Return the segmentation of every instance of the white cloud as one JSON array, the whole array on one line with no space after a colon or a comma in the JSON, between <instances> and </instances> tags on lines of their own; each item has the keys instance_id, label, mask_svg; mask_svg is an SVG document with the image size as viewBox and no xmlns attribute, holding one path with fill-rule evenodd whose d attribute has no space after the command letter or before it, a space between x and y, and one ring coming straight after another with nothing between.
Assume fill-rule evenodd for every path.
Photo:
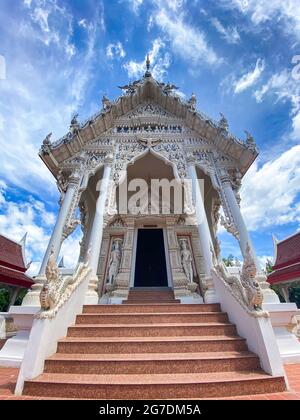
<instances>
[{"instance_id":1,"label":"white cloud","mask_svg":"<svg viewBox=\"0 0 300 420\"><path fill-rule=\"evenodd\" d=\"M131 7L134 12L134 13L138 14L140 8L144 2L144 0L127 0L129 3Z\"/></svg>"},{"instance_id":2,"label":"white cloud","mask_svg":"<svg viewBox=\"0 0 300 420\"><path fill-rule=\"evenodd\" d=\"M272 75L270 79L259 89L253 94L258 102L262 102L265 96L270 95L275 95L277 101L287 101L291 103L292 111L291 109L292 123L292 132L290 138L299 142L300 138L300 85L299 81L295 80L292 76L290 71L285 70L281 72Z\"/></svg>"},{"instance_id":3,"label":"white cloud","mask_svg":"<svg viewBox=\"0 0 300 420\"><path fill-rule=\"evenodd\" d=\"M234 92L237 94L241 93L257 83L261 76L265 68L265 63L263 59L258 59L256 63L255 68L254 70L247 73L234 83Z\"/></svg>"},{"instance_id":4,"label":"white cloud","mask_svg":"<svg viewBox=\"0 0 300 420\"><path fill-rule=\"evenodd\" d=\"M200 63L205 63L211 65L216 65L220 64L221 60L212 48L208 44L204 33L184 22L184 14L170 13L170 11L163 8L153 15L156 23L156 24L168 38L172 48L173 52L180 56L194 66ZM171 6L171 1L169 6L175 11L180 6L175 4L173 8Z\"/></svg>"},{"instance_id":5,"label":"white cloud","mask_svg":"<svg viewBox=\"0 0 300 420\"><path fill-rule=\"evenodd\" d=\"M95 20L89 23L85 36L81 41L86 43L85 51L74 56L71 42L49 49L43 46L44 54L40 54L40 39L37 35L37 28L33 28L32 19L25 10L19 30L12 30L13 40L10 33L3 41L2 47L7 51L7 60L10 64L6 81L0 84L0 94L1 98L0 107L0 176L10 184L35 193L39 193L43 196L55 193L56 188L52 176L38 156L38 152L41 142L48 133L52 130L54 139L64 135L69 124L71 116L84 101L88 84L93 77L92 68L96 61L97 55L96 43L99 31L102 27L101 7L95 13ZM70 18L60 13L61 21L57 22L56 29L61 40L68 40ZM6 27L14 28L14 22L12 16L0 17L0 23L2 27L2 19L6 19ZM66 48L68 44L70 60L66 60ZM51 19L51 26L56 24L55 13ZM37 4L36 0L31 2L31 9ZM12 52L9 45L14 42L15 47ZM51 2L44 3L48 5L55 3Z\"/></svg>"},{"instance_id":6,"label":"white cloud","mask_svg":"<svg viewBox=\"0 0 300 420\"><path fill-rule=\"evenodd\" d=\"M300 192L300 145L296 145L284 153L276 159L265 164L259 169L257 162L253 165L245 176L241 193L242 197L242 209L248 228L255 231L267 227L277 225L284 225L290 223L296 223L300 224L300 203L297 202Z\"/></svg>"},{"instance_id":7,"label":"white cloud","mask_svg":"<svg viewBox=\"0 0 300 420\"><path fill-rule=\"evenodd\" d=\"M221 23L219 19L215 18L211 19L212 24L215 28L229 44L236 44L240 42L240 36L238 31L236 27L231 27L225 28L223 24Z\"/></svg>"},{"instance_id":8,"label":"white cloud","mask_svg":"<svg viewBox=\"0 0 300 420\"><path fill-rule=\"evenodd\" d=\"M162 52L166 46L164 42L159 38L158 38L153 41L151 50L149 53L151 64L151 70L153 77L159 80L163 79L171 63L171 58L169 52ZM130 79L134 78L136 79L140 77L145 73L146 69L145 65L146 59L146 55L143 61L139 62L132 60L124 64L124 68L127 72Z\"/></svg>"},{"instance_id":9,"label":"white cloud","mask_svg":"<svg viewBox=\"0 0 300 420\"><path fill-rule=\"evenodd\" d=\"M80 19L78 23L79 27L81 27L85 29L87 29L88 26L87 21L86 19Z\"/></svg>"},{"instance_id":10,"label":"white cloud","mask_svg":"<svg viewBox=\"0 0 300 420\"><path fill-rule=\"evenodd\" d=\"M115 58L115 57L120 58L124 58L126 55L126 53L121 42L116 42L118 43L111 43L107 46L106 51L106 56L111 60Z\"/></svg>"},{"instance_id":11,"label":"white cloud","mask_svg":"<svg viewBox=\"0 0 300 420\"><path fill-rule=\"evenodd\" d=\"M29 272L30 275L37 275L42 260L49 241L52 230L56 220L56 214L47 211L44 203L31 197L28 200L16 202L6 199L7 187L3 181L0 181L0 234L3 234L18 242L27 232L26 253L26 257L27 263L34 261ZM80 228L75 233L66 240L63 245L61 255L65 255L65 262L67 267L74 268L78 260L80 248L79 243L82 236Z\"/></svg>"},{"instance_id":12,"label":"white cloud","mask_svg":"<svg viewBox=\"0 0 300 420\"><path fill-rule=\"evenodd\" d=\"M235 8L239 9L243 13L250 16L252 23L256 25L264 24L268 21L274 20L274 24L283 22L285 26L286 31L300 37L300 13L299 0L271 0L273 1L265 0L221 0L226 7Z\"/></svg>"}]
</instances>

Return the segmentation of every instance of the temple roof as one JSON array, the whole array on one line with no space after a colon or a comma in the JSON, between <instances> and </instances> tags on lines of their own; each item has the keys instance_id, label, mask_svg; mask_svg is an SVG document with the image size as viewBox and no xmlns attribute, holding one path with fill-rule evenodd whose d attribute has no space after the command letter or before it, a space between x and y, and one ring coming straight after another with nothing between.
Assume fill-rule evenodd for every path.
<instances>
[{"instance_id":1,"label":"temple roof","mask_svg":"<svg viewBox=\"0 0 300 420\"><path fill-rule=\"evenodd\" d=\"M268 280L271 284L279 283L281 282L300 281L300 232L284 240L275 242L275 260L274 271L269 275Z\"/></svg>"},{"instance_id":2,"label":"temple roof","mask_svg":"<svg viewBox=\"0 0 300 420\"><path fill-rule=\"evenodd\" d=\"M25 252L24 248L25 244L25 240L18 243L0 234L0 283L3 283L11 285L16 285L22 287L28 288L32 286L33 282L31 278L25 274L28 268L25 259Z\"/></svg>"},{"instance_id":3,"label":"temple roof","mask_svg":"<svg viewBox=\"0 0 300 420\"><path fill-rule=\"evenodd\" d=\"M182 121L185 126L197 134L199 138L208 141L222 153L236 160L243 177L258 155L254 140L248 132L246 141L240 140L228 131L228 123L224 116L217 122L196 110L196 98L194 94L189 101L184 101L176 94L177 86L158 82L152 77L147 60L147 71L142 79L125 86L120 87L124 94L112 103L108 98L103 97L103 109L83 123L78 123L76 115L72 120L69 133L54 143L51 142L51 134L47 136L43 143L40 156L53 175L57 177L62 164L66 161L77 155L88 145L102 136L114 126L117 120L134 110L140 105L149 102L156 104Z\"/></svg>"}]
</instances>

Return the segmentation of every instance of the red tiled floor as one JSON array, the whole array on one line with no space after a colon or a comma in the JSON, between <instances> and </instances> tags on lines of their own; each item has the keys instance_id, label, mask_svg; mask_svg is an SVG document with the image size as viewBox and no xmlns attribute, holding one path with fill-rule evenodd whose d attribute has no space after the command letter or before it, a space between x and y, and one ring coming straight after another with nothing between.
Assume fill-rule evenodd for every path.
<instances>
[{"instance_id":1,"label":"red tiled floor","mask_svg":"<svg viewBox=\"0 0 300 420\"><path fill-rule=\"evenodd\" d=\"M277 394L269 394L258 396L253 396L230 398L232 400L296 400L300 400L300 364L295 365L286 365L286 372L289 382L290 388L288 392ZM18 373L18 369L8 368L0 368L0 400L14 400L19 399L23 400L27 400L31 399L27 397L20 398L14 397L14 390L17 379Z\"/></svg>"}]
</instances>

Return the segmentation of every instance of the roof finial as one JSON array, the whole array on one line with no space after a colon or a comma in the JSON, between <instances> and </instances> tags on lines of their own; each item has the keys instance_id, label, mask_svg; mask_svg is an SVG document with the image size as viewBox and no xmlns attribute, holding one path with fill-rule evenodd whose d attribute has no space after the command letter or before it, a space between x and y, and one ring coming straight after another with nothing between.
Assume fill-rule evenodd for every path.
<instances>
[{"instance_id":1,"label":"roof finial","mask_svg":"<svg viewBox=\"0 0 300 420\"><path fill-rule=\"evenodd\" d=\"M146 62L146 68L147 70L145 74L145 77L150 77L151 75L150 69L151 65L150 56L148 52Z\"/></svg>"}]
</instances>

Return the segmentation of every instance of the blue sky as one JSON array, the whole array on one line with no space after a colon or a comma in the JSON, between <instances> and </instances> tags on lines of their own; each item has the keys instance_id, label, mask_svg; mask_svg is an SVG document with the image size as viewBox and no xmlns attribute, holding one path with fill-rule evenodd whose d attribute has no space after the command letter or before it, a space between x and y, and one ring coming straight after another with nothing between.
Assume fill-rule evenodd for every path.
<instances>
[{"instance_id":1,"label":"blue sky","mask_svg":"<svg viewBox=\"0 0 300 420\"><path fill-rule=\"evenodd\" d=\"M281 239L299 229L300 221L300 67L300 15L299 0L143 0L0 0L0 119L0 231L18 241L28 231L28 259L34 261L31 272L36 270L49 238L58 207L58 195L54 180L38 157L38 150L43 139L51 130L55 139L67 132L72 114L78 111L81 121L99 110L103 93L114 99L121 93L117 86L139 78L144 71L145 55L150 52L154 76L160 80L173 82L180 87L180 92L188 97L195 91L199 110L218 120L220 111L229 119L231 131L241 138L245 138L244 129L250 130L256 139L261 152L260 156L244 179L242 209L259 256L262 261L273 254L272 233ZM72 265L80 234L78 230L66 243L62 251L67 265ZM240 253L235 240L221 230L220 234L224 255L231 253L239 257ZM3 69L4 57L6 65L5 76Z\"/></svg>"}]
</instances>

